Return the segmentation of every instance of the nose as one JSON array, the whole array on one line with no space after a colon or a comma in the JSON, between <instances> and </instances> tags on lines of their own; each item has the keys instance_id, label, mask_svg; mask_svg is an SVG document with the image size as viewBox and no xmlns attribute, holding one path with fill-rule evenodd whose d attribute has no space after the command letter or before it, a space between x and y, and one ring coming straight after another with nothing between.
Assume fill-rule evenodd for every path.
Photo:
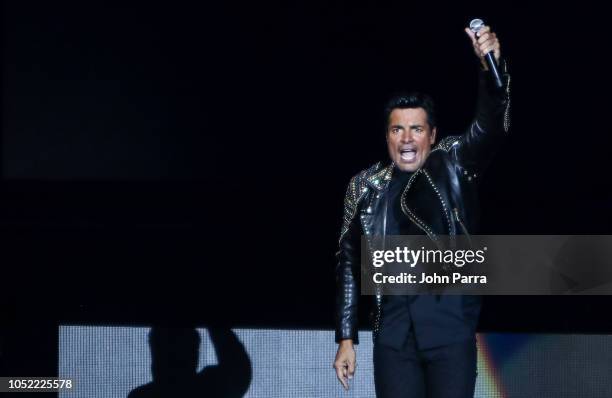
<instances>
[{"instance_id":1,"label":"nose","mask_svg":"<svg viewBox=\"0 0 612 398\"><path fill-rule=\"evenodd\" d=\"M402 131L400 138L401 143L409 143L413 142L413 138L412 133L409 129Z\"/></svg>"}]
</instances>

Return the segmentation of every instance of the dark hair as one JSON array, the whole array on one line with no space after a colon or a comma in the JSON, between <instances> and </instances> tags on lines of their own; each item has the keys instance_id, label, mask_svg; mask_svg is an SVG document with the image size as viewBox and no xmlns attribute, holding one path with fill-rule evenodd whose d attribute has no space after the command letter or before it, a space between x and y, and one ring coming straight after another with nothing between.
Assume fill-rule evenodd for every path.
<instances>
[{"instance_id":1,"label":"dark hair","mask_svg":"<svg viewBox=\"0 0 612 398\"><path fill-rule=\"evenodd\" d=\"M391 113L394 109L417 108L423 108L427 115L427 120L432 130L436 125L436 121L434 103L433 99L429 95L417 92L412 92L408 93L401 93L394 96L388 101L384 112L385 120L385 131L387 130L389 118Z\"/></svg>"}]
</instances>

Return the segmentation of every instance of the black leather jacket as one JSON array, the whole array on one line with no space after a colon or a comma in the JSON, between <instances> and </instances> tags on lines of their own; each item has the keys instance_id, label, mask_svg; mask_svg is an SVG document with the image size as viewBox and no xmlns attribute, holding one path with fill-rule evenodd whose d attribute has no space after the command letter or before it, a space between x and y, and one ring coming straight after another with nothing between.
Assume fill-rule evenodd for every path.
<instances>
[{"instance_id":1,"label":"black leather jacket","mask_svg":"<svg viewBox=\"0 0 612 398\"><path fill-rule=\"evenodd\" d=\"M497 148L509 131L510 81L506 62L502 60L501 65L505 82L503 89L496 88L487 72L480 71L477 109L475 118L464 134L445 138L431 151L422 167L411 176L401 196L401 206L404 214L434 241L440 235L468 234L476 230L478 222L478 208L476 200L476 187L483 171ZM336 272L337 291L336 304L336 342L345 339L352 339L357 344L357 308L359 296L360 256L361 235L383 236L386 213L383 200L393 168L393 163L384 167L379 163L354 176L350 181L345 197L343 223L340 235ZM381 310L381 295L376 295L373 332L378 332Z\"/></svg>"}]
</instances>

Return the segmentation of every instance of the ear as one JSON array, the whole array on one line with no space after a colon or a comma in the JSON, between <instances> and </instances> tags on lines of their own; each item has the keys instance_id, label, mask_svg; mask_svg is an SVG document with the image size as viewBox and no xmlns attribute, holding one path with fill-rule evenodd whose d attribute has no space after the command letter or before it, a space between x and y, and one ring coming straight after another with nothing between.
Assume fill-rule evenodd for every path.
<instances>
[{"instance_id":1,"label":"ear","mask_svg":"<svg viewBox=\"0 0 612 398\"><path fill-rule=\"evenodd\" d=\"M434 144L436 139L437 131L436 127L434 127L431 132L430 139L430 144L432 145Z\"/></svg>"}]
</instances>

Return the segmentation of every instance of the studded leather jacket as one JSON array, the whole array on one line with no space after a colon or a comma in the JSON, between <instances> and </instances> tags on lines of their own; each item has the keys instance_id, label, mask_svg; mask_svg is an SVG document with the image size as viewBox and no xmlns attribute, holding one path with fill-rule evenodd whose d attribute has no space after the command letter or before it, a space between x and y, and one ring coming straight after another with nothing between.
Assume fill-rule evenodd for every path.
<instances>
[{"instance_id":1,"label":"studded leather jacket","mask_svg":"<svg viewBox=\"0 0 612 398\"><path fill-rule=\"evenodd\" d=\"M476 230L478 223L478 211L476 189L482 173L509 130L510 118L510 78L506 61L500 63L504 79L504 88L496 88L487 72L480 70L476 115L464 134L445 138L432 149L422 167L412 174L401 195L401 207L404 215L432 240L441 235L469 234ZM344 201L344 213L337 254L336 281L337 285L336 304L336 342L345 339L353 339L353 343L358 343L357 329L358 325L357 314L360 284L361 248L361 236L381 236L385 234L384 228L386 213L383 199L395 165L377 163L354 176L350 181ZM381 312L382 295L374 296L373 327L374 337L378 331Z\"/></svg>"}]
</instances>

